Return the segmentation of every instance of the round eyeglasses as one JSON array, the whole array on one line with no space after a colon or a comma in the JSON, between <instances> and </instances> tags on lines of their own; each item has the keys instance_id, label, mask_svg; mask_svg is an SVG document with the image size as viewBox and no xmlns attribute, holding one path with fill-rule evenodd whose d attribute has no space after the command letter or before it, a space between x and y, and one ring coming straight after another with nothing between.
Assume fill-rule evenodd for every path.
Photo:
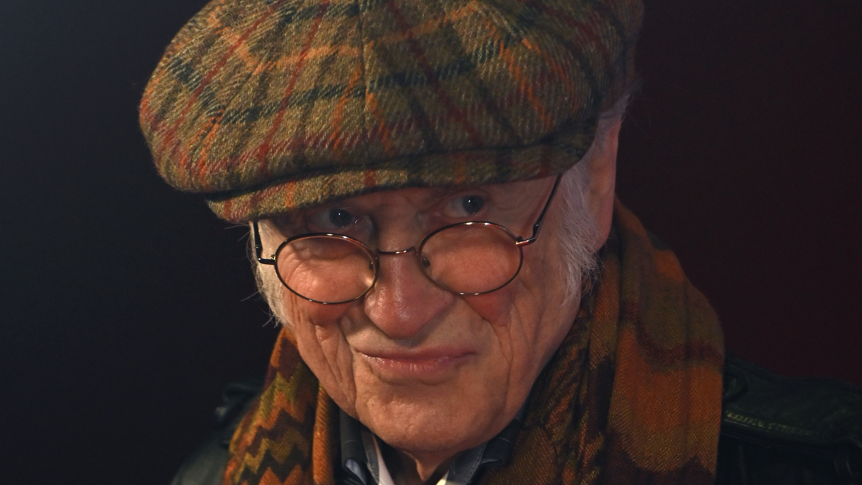
<instances>
[{"instance_id":1,"label":"round eyeglasses","mask_svg":"<svg viewBox=\"0 0 862 485\"><path fill-rule=\"evenodd\" d=\"M504 226L486 221L474 221L458 223L442 227L427 235L418 246L398 251L372 250L360 241L346 235L327 233L310 233L289 238L280 244L271 258L262 258L263 250L257 221L253 222L253 235L257 260L262 264L273 265L282 284L295 294L309 301L325 305L347 303L359 299L371 290L379 277L380 257L414 255L425 276L440 287L459 295L479 295L495 291L505 286L517 276L523 261L523 247L535 241L561 179L558 175L545 205L533 227L533 235L527 239L516 236Z\"/></svg>"}]
</instances>

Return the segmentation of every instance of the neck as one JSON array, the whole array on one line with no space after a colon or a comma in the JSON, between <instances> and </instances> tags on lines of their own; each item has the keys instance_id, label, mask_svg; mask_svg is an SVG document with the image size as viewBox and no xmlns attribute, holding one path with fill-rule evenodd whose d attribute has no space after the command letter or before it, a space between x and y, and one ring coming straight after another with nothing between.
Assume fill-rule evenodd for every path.
<instances>
[{"instance_id":1,"label":"neck","mask_svg":"<svg viewBox=\"0 0 862 485\"><path fill-rule=\"evenodd\" d=\"M435 483L446 474L450 465L457 455L429 453L409 454L391 447L379 440L382 457L393 480L396 485L422 485Z\"/></svg>"}]
</instances>

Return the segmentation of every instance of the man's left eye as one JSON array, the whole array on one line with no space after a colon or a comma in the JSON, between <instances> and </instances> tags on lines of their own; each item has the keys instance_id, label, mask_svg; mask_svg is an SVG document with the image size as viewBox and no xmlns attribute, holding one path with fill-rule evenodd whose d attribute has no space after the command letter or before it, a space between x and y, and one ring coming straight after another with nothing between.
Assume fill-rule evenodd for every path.
<instances>
[{"instance_id":1,"label":"man's left eye","mask_svg":"<svg viewBox=\"0 0 862 485\"><path fill-rule=\"evenodd\" d=\"M343 230L357 224L359 220L354 214L342 208L329 208L317 212L310 217L310 223L320 229L327 231L338 231Z\"/></svg>"},{"instance_id":2,"label":"man's left eye","mask_svg":"<svg viewBox=\"0 0 862 485\"><path fill-rule=\"evenodd\" d=\"M333 226L338 227L345 227L356 222L356 218L349 212L345 210L341 209L334 209L329 211L329 221Z\"/></svg>"},{"instance_id":3,"label":"man's left eye","mask_svg":"<svg viewBox=\"0 0 862 485\"><path fill-rule=\"evenodd\" d=\"M446 207L449 216L459 218L472 216L478 214L484 207L486 202L484 198L478 195L473 194L459 197L450 200Z\"/></svg>"}]
</instances>

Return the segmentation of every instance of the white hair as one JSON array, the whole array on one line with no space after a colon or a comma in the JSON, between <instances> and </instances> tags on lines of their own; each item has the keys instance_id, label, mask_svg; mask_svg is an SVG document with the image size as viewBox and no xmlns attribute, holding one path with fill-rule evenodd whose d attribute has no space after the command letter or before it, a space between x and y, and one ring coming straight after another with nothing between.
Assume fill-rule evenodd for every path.
<instances>
[{"instance_id":1,"label":"white hair","mask_svg":"<svg viewBox=\"0 0 862 485\"><path fill-rule=\"evenodd\" d=\"M589 161L586 156L564 174L558 189L563 217L560 227L559 241L560 249L559 259L563 267L564 285L566 297L566 304L571 303L574 298L579 297L584 281L587 281L598 266L596 255L592 249L598 236L598 227L587 204L586 195L590 185Z\"/></svg>"},{"instance_id":2,"label":"white hair","mask_svg":"<svg viewBox=\"0 0 862 485\"><path fill-rule=\"evenodd\" d=\"M252 263L252 267L258 291L265 299L272 313L272 319L274 319L276 324L284 324L287 322L286 313L284 310L282 292L286 289L276 274L274 266L269 269L265 269L263 264L259 263L256 259L253 237L250 237L249 254Z\"/></svg>"},{"instance_id":3,"label":"white hair","mask_svg":"<svg viewBox=\"0 0 862 485\"><path fill-rule=\"evenodd\" d=\"M593 217L587 202L587 195L590 189L591 179L590 167L595 157L604 153L610 140L610 129L624 118L628 105L628 101L638 86L635 82L612 106L600 115L594 140L589 150L574 166L564 173L559 189L563 208L563 218L560 237L561 253L560 258L564 265L565 285L568 305L574 297L579 297L585 285L590 282L599 268L598 256L592 249L600 236L597 222Z\"/></svg>"}]
</instances>

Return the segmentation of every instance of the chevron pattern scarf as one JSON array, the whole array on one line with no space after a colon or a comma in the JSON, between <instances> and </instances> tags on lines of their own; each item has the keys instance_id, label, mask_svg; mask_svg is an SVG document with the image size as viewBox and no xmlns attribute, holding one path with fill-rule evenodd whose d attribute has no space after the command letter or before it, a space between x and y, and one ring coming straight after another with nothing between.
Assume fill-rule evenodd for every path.
<instances>
[{"instance_id":1,"label":"chevron pattern scarf","mask_svg":"<svg viewBox=\"0 0 862 485\"><path fill-rule=\"evenodd\" d=\"M711 484L714 480L721 408L723 345L718 319L704 297L689 283L673 253L647 233L635 216L616 202L614 228L603 253L601 276L583 300L578 318L557 353L535 383L510 465L487 471L479 483L496 485L551 484ZM338 411L299 356L287 331L283 331L273 354L264 393L248 413L232 439L224 485L334 484L333 469L338 465Z\"/></svg>"}]
</instances>

